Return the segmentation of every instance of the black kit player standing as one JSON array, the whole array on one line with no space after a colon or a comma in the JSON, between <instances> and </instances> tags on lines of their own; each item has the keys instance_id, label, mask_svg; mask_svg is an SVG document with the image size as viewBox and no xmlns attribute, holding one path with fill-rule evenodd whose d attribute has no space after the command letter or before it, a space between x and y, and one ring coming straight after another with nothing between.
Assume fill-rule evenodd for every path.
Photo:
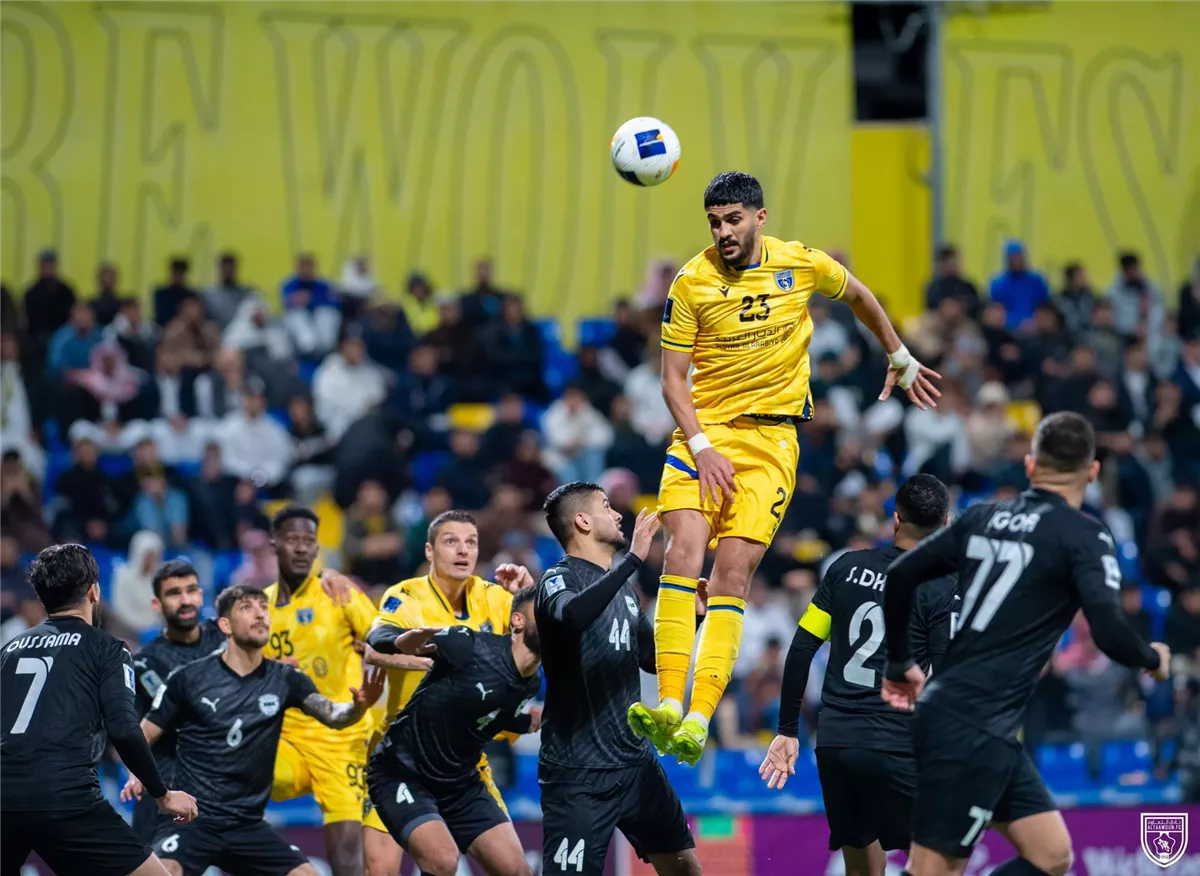
<instances>
[{"instance_id":1,"label":"black kit player standing","mask_svg":"<svg viewBox=\"0 0 1200 876\"><path fill-rule=\"evenodd\" d=\"M911 840L912 805L917 780L908 713L896 710L881 700L880 691L885 669L883 602L889 564L947 522L951 498L945 485L932 475L918 474L908 480L897 493L892 546L845 553L830 565L799 625L787 656L782 687L779 730L759 771L771 788L782 788L793 771L799 752L801 705L814 655L827 640L831 645L822 691L815 753L830 831L830 849L842 849L847 876L883 876L887 867L886 850L907 849ZM924 671L936 673L951 638L959 598L954 577L946 577L919 589L910 621L914 660Z\"/></svg>"},{"instance_id":2,"label":"black kit player standing","mask_svg":"<svg viewBox=\"0 0 1200 876\"><path fill-rule=\"evenodd\" d=\"M976 841L990 825L1013 843L1020 856L993 870L994 876L1063 876L1071 866L1071 841L1061 816L1033 764L1017 740L1018 729L1040 673L1078 610L1082 608L1097 647L1119 664L1143 669L1164 680L1169 674L1170 652L1163 644L1143 642L1125 620L1119 601L1121 574L1112 537L1102 523L1080 511L1086 488L1099 472L1093 428L1080 415L1062 411L1041 420L1025 463L1031 487L1016 499L972 507L955 522L897 559L889 569L884 608L889 663L881 695L898 708L916 708L912 735L918 771L912 852L906 872L915 876L956 876L964 871ZM928 682L913 661L906 620L918 585L953 572L959 576L962 604L958 627L939 670Z\"/></svg>"},{"instance_id":3,"label":"black kit player standing","mask_svg":"<svg viewBox=\"0 0 1200 876\"><path fill-rule=\"evenodd\" d=\"M225 646L226 638L214 621L200 621L204 595L196 570L187 560L175 559L164 563L155 573L152 582L154 608L163 615L164 631L134 655L133 664L137 685L138 718L143 717L151 710L154 700L175 668L212 654ZM133 827L138 837L148 844L169 821L145 795L134 808ZM175 733L168 733L154 745L153 751L163 782L174 782Z\"/></svg>"},{"instance_id":4,"label":"black kit player standing","mask_svg":"<svg viewBox=\"0 0 1200 876\"><path fill-rule=\"evenodd\" d=\"M364 690L351 690L353 702L336 703L318 693L312 680L282 662L265 659L262 652L270 633L269 609L262 590L236 584L217 596L218 624L228 639L224 651L182 666L173 671L140 728L152 745L172 729L176 733L176 780L199 798L202 816L188 825L167 827L153 842L172 876L198 876L212 864L239 876L316 876L316 869L262 819L272 788L274 760L286 708L299 708L330 728L343 729L356 723L382 691L382 674L374 670L364 677ZM140 796L142 783L132 778L122 792L122 799Z\"/></svg>"},{"instance_id":5,"label":"black kit player standing","mask_svg":"<svg viewBox=\"0 0 1200 876\"><path fill-rule=\"evenodd\" d=\"M28 855L34 850L58 876L162 876L168 871L102 796L97 774L97 764L110 741L128 768L142 779L161 810L182 822L196 817L196 802L189 794L167 790L136 720L132 656L122 642L93 626L100 598L97 563L86 547L70 544L43 549L29 571L30 582L48 614L46 621L18 636L0 653L0 811L0 876L18 876Z\"/></svg>"},{"instance_id":6,"label":"black kit player standing","mask_svg":"<svg viewBox=\"0 0 1200 876\"><path fill-rule=\"evenodd\" d=\"M655 671L653 626L641 612L631 580L644 559L659 525L656 514L643 512L638 516L628 553L614 563L614 556L626 547L618 513L612 510L601 487L578 481L558 487L544 503L548 525L567 555L542 576L535 601L535 617L542 645L546 692L539 761L543 817L543 874L578 873L600 876L614 829L620 829L639 855L664 876L697 876L701 870L683 808L647 740L634 736L625 717L630 704L640 699L640 670Z\"/></svg>"},{"instance_id":7,"label":"black kit player standing","mask_svg":"<svg viewBox=\"0 0 1200 876\"><path fill-rule=\"evenodd\" d=\"M458 872L461 851L479 862L491 876L531 876L520 841L505 811L480 778L478 766L485 745L499 732L529 733L539 728L539 714L525 711L540 689L540 644L533 614L534 586L527 587L514 595L510 618L511 636L477 632L463 626L406 631L393 625L380 625L371 632L371 645L383 653L425 654L424 643L432 645L433 666L390 727L368 763L368 788L370 797L389 832L416 863L423 875L452 876Z\"/></svg>"}]
</instances>

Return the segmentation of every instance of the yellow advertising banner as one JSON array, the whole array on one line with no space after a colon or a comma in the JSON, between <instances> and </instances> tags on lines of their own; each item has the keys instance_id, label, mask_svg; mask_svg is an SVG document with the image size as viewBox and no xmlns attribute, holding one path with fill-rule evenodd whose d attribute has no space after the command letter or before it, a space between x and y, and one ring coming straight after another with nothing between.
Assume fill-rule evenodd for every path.
<instances>
[{"instance_id":1,"label":"yellow advertising banner","mask_svg":"<svg viewBox=\"0 0 1200 876\"><path fill-rule=\"evenodd\" d=\"M945 55L947 236L961 246L971 275L984 280L1000 269L1002 242L1009 237L1027 241L1033 262L1047 272L1056 289L1065 263L1080 259L1090 268L1095 285L1103 287L1116 272L1116 251L1128 249L1141 253L1149 275L1162 284L1171 302L1200 246L1200 51L1200 2L1058 2L1054 3L988 4L952 15L948 26Z\"/></svg>"},{"instance_id":2,"label":"yellow advertising banner","mask_svg":"<svg viewBox=\"0 0 1200 876\"><path fill-rule=\"evenodd\" d=\"M66 275L88 293L97 261L117 262L124 287L143 294L164 276L167 257L181 252L194 258L198 283L212 277L215 253L230 247L242 255L245 279L273 294L300 252L313 251L325 275L337 277L346 258L361 252L372 256L378 277L394 295L409 270L427 270L441 289L468 285L473 259L490 254L499 284L525 292L533 309L572 318L606 311L615 296L636 292L651 258L687 259L710 242L702 210L702 189L717 171L740 168L758 175L766 187L771 232L833 250L850 242L849 145L852 112L848 9L826 3L267 3L251 2L71 3L7 2L0 6L3 68L3 279L21 288L31 277L38 248L58 247ZM620 122L638 115L659 116L675 128L683 144L677 176L661 187L641 190L620 180L609 165L609 140Z\"/></svg>"}]
</instances>

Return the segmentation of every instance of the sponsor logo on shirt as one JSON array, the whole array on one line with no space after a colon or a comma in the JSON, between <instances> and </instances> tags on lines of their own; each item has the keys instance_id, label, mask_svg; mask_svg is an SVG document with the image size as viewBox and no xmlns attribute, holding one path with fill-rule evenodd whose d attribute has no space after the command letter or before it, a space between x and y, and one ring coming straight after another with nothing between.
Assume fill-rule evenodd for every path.
<instances>
[{"instance_id":1,"label":"sponsor logo on shirt","mask_svg":"<svg viewBox=\"0 0 1200 876\"><path fill-rule=\"evenodd\" d=\"M383 602L382 611L386 613L393 613L401 606L401 599L396 596L390 596Z\"/></svg>"},{"instance_id":2,"label":"sponsor logo on shirt","mask_svg":"<svg viewBox=\"0 0 1200 876\"><path fill-rule=\"evenodd\" d=\"M262 714L268 717L271 717L278 713L280 705L278 696L274 694L263 694L258 699L258 705Z\"/></svg>"}]
</instances>

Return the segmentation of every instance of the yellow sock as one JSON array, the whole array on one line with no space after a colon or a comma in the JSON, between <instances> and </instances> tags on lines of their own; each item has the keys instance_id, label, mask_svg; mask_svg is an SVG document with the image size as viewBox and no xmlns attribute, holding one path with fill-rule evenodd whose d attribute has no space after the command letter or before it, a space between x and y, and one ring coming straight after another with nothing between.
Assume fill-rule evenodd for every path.
<instances>
[{"instance_id":1,"label":"yellow sock","mask_svg":"<svg viewBox=\"0 0 1200 876\"><path fill-rule=\"evenodd\" d=\"M699 713L706 719L711 719L717 705L731 677L733 667L739 650L743 627L745 600L735 597L714 596L708 599L708 609L699 640L689 713Z\"/></svg>"},{"instance_id":2,"label":"yellow sock","mask_svg":"<svg viewBox=\"0 0 1200 876\"><path fill-rule=\"evenodd\" d=\"M654 626L659 701L673 700L681 709L696 630L695 596L698 580L671 575L661 575Z\"/></svg>"}]
</instances>

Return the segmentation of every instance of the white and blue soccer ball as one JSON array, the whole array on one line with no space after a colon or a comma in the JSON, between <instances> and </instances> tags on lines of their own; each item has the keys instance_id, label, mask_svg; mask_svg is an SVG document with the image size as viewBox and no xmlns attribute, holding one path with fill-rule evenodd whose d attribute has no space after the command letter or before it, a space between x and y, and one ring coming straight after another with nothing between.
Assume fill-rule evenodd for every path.
<instances>
[{"instance_id":1,"label":"white and blue soccer ball","mask_svg":"<svg viewBox=\"0 0 1200 876\"><path fill-rule=\"evenodd\" d=\"M613 136L611 144L611 156L614 167L621 177L632 184L642 186L656 186L668 180L676 170L681 154L680 141L675 132L664 121L651 117L639 117L630 120L621 125Z\"/></svg>"}]
</instances>

